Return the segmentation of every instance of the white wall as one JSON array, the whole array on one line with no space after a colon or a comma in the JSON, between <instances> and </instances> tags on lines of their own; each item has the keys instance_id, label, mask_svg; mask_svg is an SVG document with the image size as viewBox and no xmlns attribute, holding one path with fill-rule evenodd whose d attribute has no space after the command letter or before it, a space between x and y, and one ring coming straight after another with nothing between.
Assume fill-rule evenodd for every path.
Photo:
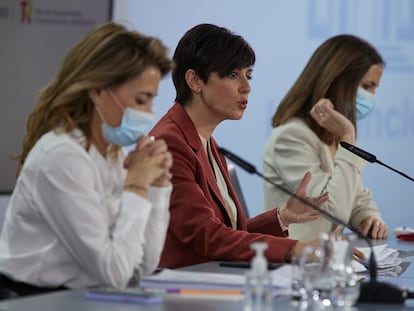
<instances>
[{"instance_id":1,"label":"white wall","mask_svg":"<svg viewBox=\"0 0 414 311\"><path fill-rule=\"evenodd\" d=\"M414 176L414 93L412 92L414 73L414 2L409 0L346 0L263 0L259 1L243 0L214 0L204 1L182 0L171 1L155 0L129 0L129 12L113 16L117 20L128 20L132 26L143 32L160 37L173 51L179 39L190 27L203 22L209 22L224 26L242 35L255 49L257 57L248 108L242 120L235 122L228 121L219 126L214 135L222 146L234 151L261 169L261 157L265 140L271 129L270 119L278 103L299 74L313 51L327 38L338 33L352 33L364 37L376 46L386 59L387 64L378 93L379 99L377 110L359 124L358 145L375 154L380 160ZM410 225L414 216L412 194L414 184L376 164L369 164L363 174L364 184L371 189L385 219L391 228L401 225ZM247 203L253 215L262 211L263 200L262 183L257 177L238 171ZM170 107L175 96L172 81L168 78L162 82L155 104L155 111L159 118Z\"/></svg>"},{"instance_id":2,"label":"white wall","mask_svg":"<svg viewBox=\"0 0 414 311\"><path fill-rule=\"evenodd\" d=\"M37 91L45 85L52 77L67 50L84 34L98 24L108 20L111 16L111 0L88 0L56 1L46 0L26 1L27 7L23 7L23 1L12 0L0 1L0 36L2 40L0 47L0 92L1 96L0 105L0 193L10 193L14 187L17 162L11 158L20 154L27 116L31 111L37 97ZM9 195L0 195L0 228L3 222L4 213L9 199ZM120 12L126 12L125 8L121 6Z\"/></svg>"},{"instance_id":3,"label":"white wall","mask_svg":"<svg viewBox=\"0 0 414 311\"><path fill-rule=\"evenodd\" d=\"M2 227L5 215L7 205L9 201L10 197L7 195L0 195L0 233Z\"/></svg>"},{"instance_id":4,"label":"white wall","mask_svg":"<svg viewBox=\"0 0 414 311\"><path fill-rule=\"evenodd\" d=\"M17 162L11 158L20 154L28 116L37 99L37 93L52 77L68 49L88 31L97 25L111 18L110 0L82 0L60 1L42 0L30 1L4 0L0 2L0 36L2 40L0 46L0 134L0 192L7 192L12 190L14 186ZM22 3L28 3L25 8Z\"/></svg>"}]
</instances>

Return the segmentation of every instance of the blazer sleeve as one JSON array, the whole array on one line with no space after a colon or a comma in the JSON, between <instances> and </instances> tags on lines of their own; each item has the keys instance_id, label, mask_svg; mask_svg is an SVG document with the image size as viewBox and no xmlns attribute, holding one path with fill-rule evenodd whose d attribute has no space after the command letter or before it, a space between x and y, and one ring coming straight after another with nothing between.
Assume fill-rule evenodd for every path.
<instances>
[{"instance_id":1,"label":"blazer sleeve","mask_svg":"<svg viewBox=\"0 0 414 311\"><path fill-rule=\"evenodd\" d=\"M283 237L287 235L282 231L277 214L277 209L273 209L268 211L251 218L247 222L247 230L250 232L259 232L265 234L269 234L275 236L279 236Z\"/></svg>"}]
</instances>

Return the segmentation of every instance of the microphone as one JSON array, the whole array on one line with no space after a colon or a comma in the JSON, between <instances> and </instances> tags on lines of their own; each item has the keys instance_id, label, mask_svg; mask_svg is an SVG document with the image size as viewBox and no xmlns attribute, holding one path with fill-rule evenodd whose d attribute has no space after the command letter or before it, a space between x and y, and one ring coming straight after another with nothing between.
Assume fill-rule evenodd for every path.
<instances>
[{"instance_id":1,"label":"microphone","mask_svg":"<svg viewBox=\"0 0 414 311\"><path fill-rule=\"evenodd\" d=\"M355 146L344 141L341 141L340 144L342 147L351 152L371 163L377 163L395 172L408 179L412 181L414 181L414 179L413 178L398 170L392 167L391 167L377 159L376 156L362 149Z\"/></svg>"},{"instance_id":2,"label":"microphone","mask_svg":"<svg viewBox=\"0 0 414 311\"><path fill-rule=\"evenodd\" d=\"M291 191L275 183L269 178L265 176L257 170L255 166L226 149L219 146L219 152L227 158L251 174L255 174L275 187L304 204L319 212L324 217L328 220L337 225L340 225L350 230L358 235L358 237L366 241L371 250L370 254L369 263L370 281L362 283L360 288L361 290L358 302L367 303L384 303L403 304L406 298L412 298L413 293L409 293L406 289L403 289L398 286L377 281L377 268L375 256L371 239L363 235L360 230L336 217L312 203L297 195Z\"/></svg>"}]
</instances>

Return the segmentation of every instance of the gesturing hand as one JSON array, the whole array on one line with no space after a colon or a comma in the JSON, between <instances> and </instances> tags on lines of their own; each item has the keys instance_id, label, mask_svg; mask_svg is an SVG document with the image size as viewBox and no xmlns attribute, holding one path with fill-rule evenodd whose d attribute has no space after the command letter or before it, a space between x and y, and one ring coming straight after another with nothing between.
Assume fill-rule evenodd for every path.
<instances>
[{"instance_id":1,"label":"gesturing hand","mask_svg":"<svg viewBox=\"0 0 414 311\"><path fill-rule=\"evenodd\" d=\"M291 197L287 202L285 206L280 209L280 216L283 223L287 226L292 223L302 223L321 218L320 217L320 213L316 211L306 204L293 197ZM299 197L303 198L311 204L319 207L329 199L328 193L326 192L320 196L316 197L306 197L306 189L309 182L311 178L311 173L307 172L301 182L295 194Z\"/></svg>"}]
</instances>

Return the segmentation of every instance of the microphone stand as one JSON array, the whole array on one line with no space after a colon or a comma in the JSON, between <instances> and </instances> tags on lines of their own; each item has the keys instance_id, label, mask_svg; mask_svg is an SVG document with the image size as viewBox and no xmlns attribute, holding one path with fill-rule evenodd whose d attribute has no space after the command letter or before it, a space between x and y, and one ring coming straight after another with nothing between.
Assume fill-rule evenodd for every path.
<instances>
[{"instance_id":1,"label":"microphone stand","mask_svg":"<svg viewBox=\"0 0 414 311\"><path fill-rule=\"evenodd\" d=\"M341 141L340 144L342 147L371 163L377 163L389 169L414 182L414 179L406 174L382 162L376 158L376 156L370 153L355 146L344 141Z\"/></svg>"},{"instance_id":2,"label":"microphone stand","mask_svg":"<svg viewBox=\"0 0 414 311\"><path fill-rule=\"evenodd\" d=\"M256 169L256 167L238 156L224 148L220 147L219 148L220 153L249 173L258 175L261 178L280 190L293 197L297 200L317 211L324 217L336 225L340 225L350 230L358 235L358 237L366 241L371 250L369 261L369 265L370 281L361 284L361 290L358 302L369 303L384 303L403 304L406 298L410 298L413 294L395 285L377 281L377 266L372 241L368 237L364 235L355 227L330 214L326 211L318 207L314 204L297 195L291 191L275 183L269 178L265 176Z\"/></svg>"}]
</instances>

